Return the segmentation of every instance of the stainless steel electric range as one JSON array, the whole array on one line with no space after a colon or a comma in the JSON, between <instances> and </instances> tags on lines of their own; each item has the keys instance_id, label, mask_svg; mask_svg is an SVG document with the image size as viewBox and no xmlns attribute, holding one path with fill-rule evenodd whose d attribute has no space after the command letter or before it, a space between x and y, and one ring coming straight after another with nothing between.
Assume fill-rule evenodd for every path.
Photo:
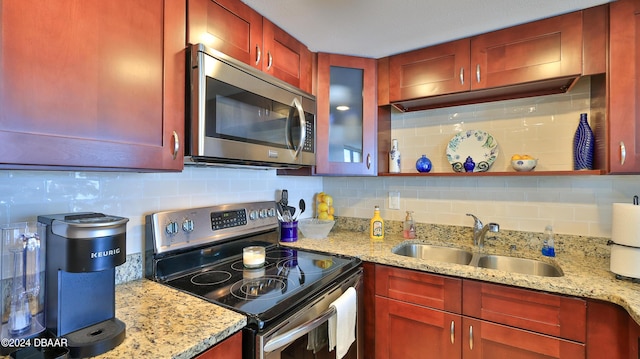
<instances>
[{"instance_id":1,"label":"stainless steel electric range","mask_svg":"<svg viewBox=\"0 0 640 359\"><path fill-rule=\"evenodd\" d=\"M357 258L285 247L278 243L279 233L275 202L270 201L215 206L154 213L146 217L146 277L246 315L248 324L243 331L243 358L248 359L308 358L335 358L335 351L329 351L325 339L327 321L336 311L329 305L350 287L354 287L358 294L358 318L362 318L362 276L361 261ZM246 268L243 264L242 249L249 246L260 246L266 249L264 265L257 268ZM356 340L345 357L349 359L362 358L362 320L357 320Z\"/></svg>"}]
</instances>

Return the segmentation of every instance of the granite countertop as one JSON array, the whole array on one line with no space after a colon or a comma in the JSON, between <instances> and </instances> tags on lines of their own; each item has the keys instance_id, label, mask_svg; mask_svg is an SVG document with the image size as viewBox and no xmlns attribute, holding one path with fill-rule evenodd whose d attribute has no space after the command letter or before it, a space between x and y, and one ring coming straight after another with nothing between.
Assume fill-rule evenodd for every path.
<instances>
[{"instance_id":1,"label":"granite countertop","mask_svg":"<svg viewBox=\"0 0 640 359\"><path fill-rule=\"evenodd\" d=\"M556 240L556 248L557 254L555 258L543 257L538 251L537 241L530 238L515 240L511 233L493 241L487 239L483 253L504 254L547 261L555 264L561 268L564 273L563 277L545 277L526 275L476 267L408 257L392 253L393 248L406 242L401 235L386 235L384 240L379 242L370 240L367 231L339 230L333 229L327 239L307 239L302 236L296 242L284 243L288 246L358 257L365 261L424 271L427 272L485 281L573 296L596 299L615 303L626 309L634 320L640 324L640 285L627 280L618 280L609 269L609 259L606 253L606 242L580 238L570 241ZM461 247L471 251L471 230L463 230L462 233L446 233L448 235L420 236L409 241L437 245ZM514 242L518 243L514 251L512 247Z\"/></svg>"},{"instance_id":2,"label":"granite countertop","mask_svg":"<svg viewBox=\"0 0 640 359\"><path fill-rule=\"evenodd\" d=\"M146 279L116 285L116 317L126 324L126 338L119 346L95 358L103 359L132 357L147 358L191 358L220 342L246 326L246 317L240 314L171 288Z\"/></svg>"}]
</instances>

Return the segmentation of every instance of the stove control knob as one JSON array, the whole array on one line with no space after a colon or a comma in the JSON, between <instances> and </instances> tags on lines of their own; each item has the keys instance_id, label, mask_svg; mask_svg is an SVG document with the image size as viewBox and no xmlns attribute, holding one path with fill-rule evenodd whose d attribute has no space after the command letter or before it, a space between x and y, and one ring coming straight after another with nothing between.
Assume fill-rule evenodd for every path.
<instances>
[{"instance_id":1,"label":"stove control knob","mask_svg":"<svg viewBox=\"0 0 640 359\"><path fill-rule=\"evenodd\" d=\"M178 233L179 227L177 222L174 222L172 221L168 223L165 228L166 233L170 235L174 235L174 234Z\"/></svg>"},{"instance_id":2,"label":"stove control knob","mask_svg":"<svg viewBox=\"0 0 640 359\"><path fill-rule=\"evenodd\" d=\"M269 208L267 212L267 216L270 217L274 217L276 216L276 212L275 208L271 207L273 208Z\"/></svg>"},{"instance_id":3,"label":"stove control knob","mask_svg":"<svg viewBox=\"0 0 640 359\"><path fill-rule=\"evenodd\" d=\"M194 221L190 219L185 219L182 224L182 227L183 231L188 232L192 232L194 229Z\"/></svg>"},{"instance_id":4,"label":"stove control knob","mask_svg":"<svg viewBox=\"0 0 640 359\"><path fill-rule=\"evenodd\" d=\"M259 217L262 218L266 218L267 216L267 210L265 209L261 209L259 212Z\"/></svg>"},{"instance_id":5,"label":"stove control knob","mask_svg":"<svg viewBox=\"0 0 640 359\"><path fill-rule=\"evenodd\" d=\"M255 220L258 219L258 212L254 210L252 210L249 215L249 217L251 220Z\"/></svg>"}]
</instances>

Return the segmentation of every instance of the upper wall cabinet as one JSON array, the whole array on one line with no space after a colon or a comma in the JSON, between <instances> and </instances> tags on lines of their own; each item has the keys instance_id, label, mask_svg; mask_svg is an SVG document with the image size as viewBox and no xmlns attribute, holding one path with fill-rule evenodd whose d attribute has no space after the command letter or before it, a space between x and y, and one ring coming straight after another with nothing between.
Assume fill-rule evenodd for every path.
<instances>
[{"instance_id":1,"label":"upper wall cabinet","mask_svg":"<svg viewBox=\"0 0 640 359\"><path fill-rule=\"evenodd\" d=\"M49 2L27 1L0 1L0 141L3 145L0 151L0 167L30 169L89 169L182 170L183 157L180 145L184 133L185 59L185 0L121 0L99 1L70 0Z\"/></svg>"},{"instance_id":2,"label":"upper wall cabinet","mask_svg":"<svg viewBox=\"0 0 640 359\"><path fill-rule=\"evenodd\" d=\"M633 0L621 0L610 3L610 40L609 63L609 100L608 104L609 132L608 150L610 154L609 172L614 173L640 173L640 2Z\"/></svg>"},{"instance_id":3,"label":"upper wall cabinet","mask_svg":"<svg viewBox=\"0 0 640 359\"><path fill-rule=\"evenodd\" d=\"M416 110L490 100L498 100L533 95L564 92L577 76L582 75L583 27L582 11L538 21L402 54L391 56L389 60L389 101L402 110Z\"/></svg>"},{"instance_id":4,"label":"upper wall cabinet","mask_svg":"<svg viewBox=\"0 0 640 359\"><path fill-rule=\"evenodd\" d=\"M318 53L317 121L315 174L341 175L377 175L376 147L377 133L376 70L376 61L372 59L332 54Z\"/></svg>"},{"instance_id":5,"label":"upper wall cabinet","mask_svg":"<svg viewBox=\"0 0 640 359\"><path fill-rule=\"evenodd\" d=\"M312 54L307 47L239 0L188 0L188 14L187 41L192 44L201 43L224 53L234 58L264 71L305 91L312 92Z\"/></svg>"}]
</instances>

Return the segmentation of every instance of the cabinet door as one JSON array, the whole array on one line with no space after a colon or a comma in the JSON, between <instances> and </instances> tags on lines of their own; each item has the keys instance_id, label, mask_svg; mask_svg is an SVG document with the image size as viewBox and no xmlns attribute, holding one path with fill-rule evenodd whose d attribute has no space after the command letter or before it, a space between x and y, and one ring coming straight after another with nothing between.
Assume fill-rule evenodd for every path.
<instances>
[{"instance_id":1,"label":"cabinet door","mask_svg":"<svg viewBox=\"0 0 640 359\"><path fill-rule=\"evenodd\" d=\"M187 42L193 44L201 43L209 47L215 49L256 68L262 69L263 47L262 16L245 4L238 0L188 0L188 19Z\"/></svg>"},{"instance_id":2,"label":"cabinet door","mask_svg":"<svg viewBox=\"0 0 640 359\"><path fill-rule=\"evenodd\" d=\"M608 359L629 359L629 353L633 351L634 345L637 349L637 335L634 339L630 332L629 321L635 324L626 311L620 307L612 303L589 300L587 304L588 305L587 318L587 335L586 339L587 359L607 358ZM637 354L631 358L638 358Z\"/></svg>"},{"instance_id":3,"label":"cabinet door","mask_svg":"<svg viewBox=\"0 0 640 359\"><path fill-rule=\"evenodd\" d=\"M376 66L376 61L371 59L332 54L318 53L317 117L316 142L316 173L334 175L377 175L377 163L375 159L377 134ZM337 106L346 106L340 110Z\"/></svg>"},{"instance_id":4,"label":"cabinet door","mask_svg":"<svg viewBox=\"0 0 640 359\"><path fill-rule=\"evenodd\" d=\"M556 358L573 359L585 358L585 348L584 344L501 325L480 320L463 317L462 340L462 351L464 359L499 358L511 358L544 359Z\"/></svg>"},{"instance_id":5,"label":"cabinet door","mask_svg":"<svg viewBox=\"0 0 640 359\"><path fill-rule=\"evenodd\" d=\"M389 60L389 101L392 102L459 92L464 91L469 91L471 82L469 69L470 47L469 38L455 41L405 53L391 56Z\"/></svg>"},{"instance_id":6,"label":"cabinet door","mask_svg":"<svg viewBox=\"0 0 640 359\"><path fill-rule=\"evenodd\" d=\"M609 113L608 117L609 127L609 145L610 173L640 173L640 13L640 2L632 0L620 0L610 4L610 38L609 61Z\"/></svg>"},{"instance_id":7,"label":"cabinet door","mask_svg":"<svg viewBox=\"0 0 640 359\"><path fill-rule=\"evenodd\" d=\"M306 46L265 18L263 21L263 43L264 50L262 64L262 70L305 91L311 93L312 89L312 55Z\"/></svg>"},{"instance_id":8,"label":"cabinet door","mask_svg":"<svg viewBox=\"0 0 640 359\"><path fill-rule=\"evenodd\" d=\"M556 78L568 77L580 75L582 70L582 12L575 12L568 14L521 25L473 37L471 43L472 90L498 87Z\"/></svg>"},{"instance_id":9,"label":"cabinet door","mask_svg":"<svg viewBox=\"0 0 640 359\"><path fill-rule=\"evenodd\" d=\"M585 343L586 311L586 304L584 300L580 299L493 284L465 279L463 283L463 315L499 323Z\"/></svg>"},{"instance_id":10,"label":"cabinet door","mask_svg":"<svg viewBox=\"0 0 640 359\"><path fill-rule=\"evenodd\" d=\"M195 359L242 359L242 332L239 332L219 343L214 346L206 351L195 357Z\"/></svg>"},{"instance_id":11,"label":"cabinet door","mask_svg":"<svg viewBox=\"0 0 640 359\"><path fill-rule=\"evenodd\" d=\"M376 296L376 326L375 345L376 359L425 359L460 358L461 316L395 300Z\"/></svg>"},{"instance_id":12,"label":"cabinet door","mask_svg":"<svg viewBox=\"0 0 640 359\"><path fill-rule=\"evenodd\" d=\"M0 160L4 168L77 168L183 169L183 158L175 149L184 131L184 32L185 0L124 0L102 1L63 0L54 2L26 1L0 1L0 122L2 122Z\"/></svg>"}]
</instances>

